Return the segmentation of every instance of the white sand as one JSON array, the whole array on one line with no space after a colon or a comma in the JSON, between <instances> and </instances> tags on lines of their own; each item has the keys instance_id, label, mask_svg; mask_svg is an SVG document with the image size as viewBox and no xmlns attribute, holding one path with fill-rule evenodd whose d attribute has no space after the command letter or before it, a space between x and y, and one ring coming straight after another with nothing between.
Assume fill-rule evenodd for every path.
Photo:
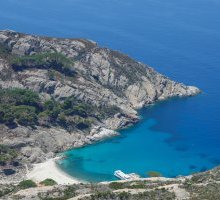
<instances>
[{"instance_id":1,"label":"white sand","mask_svg":"<svg viewBox=\"0 0 220 200\"><path fill-rule=\"evenodd\" d=\"M80 181L70 176L57 167L55 161L59 158L52 158L54 159L50 159L42 163L36 164L35 164L33 169L29 172L27 174L27 178L32 180L38 183L48 178L50 178L54 180L59 184L66 185L66 184L70 184L79 183Z\"/></svg>"}]
</instances>

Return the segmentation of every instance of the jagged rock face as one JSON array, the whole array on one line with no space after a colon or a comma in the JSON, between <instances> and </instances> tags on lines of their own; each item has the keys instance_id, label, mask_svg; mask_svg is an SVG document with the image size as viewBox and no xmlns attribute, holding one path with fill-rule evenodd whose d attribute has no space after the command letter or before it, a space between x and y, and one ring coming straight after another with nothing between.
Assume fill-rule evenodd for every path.
<instances>
[{"instance_id":1,"label":"jagged rock face","mask_svg":"<svg viewBox=\"0 0 220 200\"><path fill-rule=\"evenodd\" d=\"M127 56L118 52L103 48L98 47L95 42L79 39L61 39L41 37L21 34L10 31L0 31L0 43L8 46L12 54L21 55L29 55L41 52L59 52L74 60L75 63L73 67L77 72L77 76L71 80L50 81L46 70L38 69L33 69L25 70L13 75L8 79L0 82L0 87L26 87L42 93L46 96L48 94L58 99L62 99L70 96L74 96L90 103L98 105L118 105L124 112L132 114L136 113L134 109L161 99L165 99L172 96L185 96L197 94L199 90L193 87L188 87L170 80L166 77L156 72L148 66L133 60ZM1 73L11 70L4 60L0 60L0 67Z\"/></svg>"},{"instance_id":2,"label":"jagged rock face","mask_svg":"<svg viewBox=\"0 0 220 200\"><path fill-rule=\"evenodd\" d=\"M74 64L69 67L76 72L74 76L66 76L58 71L56 79L51 79L48 70L40 67L28 68L16 71L6 59L0 57L0 88L9 88L13 87L26 88L33 90L39 93L43 100L54 98L58 101L62 101L66 98L72 96L82 101L92 105L101 106L115 106L120 108L121 112L112 117L95 122L90 133L85 133L80 131L70 132L60 128L53 127L46 130L39 126L35 131L25 127L20 127L15 130L9 130L5 127L0 127L1 143L5 143L11 145L20 145L23 155L28 157L31 151L28 146L35 150L36 155L30 158L31 162L35 162L38 157L41 161L42 150L45 153L60 151L72 147L76 147L90 143L95 140L116 134L108 131L104 134L98 135L100 127L114 130L120 128L124 127L135 122L138 118L136 109L144 106L159 100L163 100L175 96L189 96L197 94L199 90L198 88L177 83L160 74L147 65L135 61L123 54L119 52L97 46L96 42L82 39L63 39L43 37L23 34L11 31L0 31L0 45L6 46L8 50L8 54L17 56L30 55L46 52L56 52L61 53L73 61Z\"/></svg>"}]
</instances>

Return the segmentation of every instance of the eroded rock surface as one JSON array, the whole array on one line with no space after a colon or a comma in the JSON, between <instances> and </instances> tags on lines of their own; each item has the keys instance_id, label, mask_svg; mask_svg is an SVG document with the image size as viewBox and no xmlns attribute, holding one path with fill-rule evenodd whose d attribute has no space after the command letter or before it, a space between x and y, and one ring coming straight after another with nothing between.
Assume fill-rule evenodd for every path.
<instances>
[{"instance_id":1,"label":"eroded rock surface","mask_svg":"<svg viewBox=\"0 0 220 200\"><path fill-rule=\"evenodd\" d=\"M198 88L175 82L157 72L147 65L136 61L125 55L119 52L104 48L99 47L95 42L82 39L65 39L42 37L23 34L11 31L0 31L0 46L7 48L7 53L0 57L0 88L23 88L30 89L40 94L42 101L53 98L61 102L68 97L74 97L88 104L100 107L109 107L113 106L119 108L120 112L101 120L94 120L90 130L84 131L79 129L69 131L62 127L53 126L47 127L38 126L34 128L21 126L11 128L4 125L0 125L0 143L19 148L22 159L29 163L41 162L47 158L52 156L56 153L72 147L79 147L110 136L118 134L112 130L125 127L134 123L139 119L136 109L154 103L154 102L176 96L190 96L198 94L200 92ZM51 78L48 69L41 66L31 66L18 70L14 69L9 61L10 56L27 56L42 53L45 52L56 52L61 53L74 63L69 67L74 72L74 76L64 74L58 70L56 73L56 78Z\"/></svg>"}]
</instances>

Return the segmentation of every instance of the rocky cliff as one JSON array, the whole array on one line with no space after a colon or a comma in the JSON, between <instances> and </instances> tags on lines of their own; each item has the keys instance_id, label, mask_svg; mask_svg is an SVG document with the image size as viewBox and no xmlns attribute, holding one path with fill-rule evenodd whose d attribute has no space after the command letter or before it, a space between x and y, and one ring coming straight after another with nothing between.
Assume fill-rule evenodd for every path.
<instances>
[{"instance_id":1,"label":"rocky cliff","mask_svg":"<svg viewBox=\"0 0 220 200\"><path fill-rule=\"evenodd\" d=\"M15 148L19 149L19 155L21 159L30 162L40 162L47 157L52 157L54 153L59 152L68 148L81 146L103 138L117 134L114 130L133 124L138 120L138 115L136 109L154 103L154 102L176 96L191 96L199 93L199 89L194 87L175 82L157 72L149 66L134 60L120 52L100 47L93 41L82 39L66 39L42 37L31 35L27 35L12 31L0 31L0 86L1 90L15 88L28 89L38 94L40 98L39 109L35 114L39 116L35 125L31 126L16 123L20 120L13 121L13 127L5 123L0 123L0 143ZM63 110L57 113L56 119L49 120L45 122L44 114L50 112L48 110L44 111L43 103L52 99ZM72 104L78 107L72 113L68 112ZM4 97L2 101L7 101ZM82 105L84 110L81 109Z\"/></svg>"}]
</instances>

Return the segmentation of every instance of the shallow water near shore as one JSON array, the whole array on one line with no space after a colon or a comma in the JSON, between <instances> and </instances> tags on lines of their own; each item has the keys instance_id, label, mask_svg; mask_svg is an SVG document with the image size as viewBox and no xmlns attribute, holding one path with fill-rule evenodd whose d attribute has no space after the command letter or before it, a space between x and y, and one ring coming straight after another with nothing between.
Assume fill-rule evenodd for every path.
<instances>
[{"instance_id":1,"label":"shallow water near shore","mask_svg":"<svg viewBox=\"0 0 220 200\"><path fill-rule=\"evenodd\" d=\"M122 135L96 144L66 152L68 159L62 161L60 167L71 175L89 181L114 180L113 171L119 169L128 172L136 172L145 177L147 171L159 171L165 176L171 177L179 175L185 175L209 169L220 164L220 94L219 90L220 80L220 56L219 52L220 46L220 0L187 0L183 1L171 0L105 0L101 1L81 0L23 0L7 0L1 2L0 13L0 29L11 29L22 32L51 36L79 38L88 38L96 41L101 45L122 51L140 61L150 65L160 72L179 82L197 86L203 90L202 94L194 97L169 100L141 110L142 120L133 127L120 131Z\"/></svg>"},{"instance_id":2,"label":"shallow water near shore","mask_svg":"<svg viewBox=\"0 0 220 200\"><path fill-rule=\"evenodd\" d=\"M218 157L219 147L216 148L217 152L213 153L213 149L207 148L207 141L205 141L203 137L200 137L200 131L194 132L192 137L192 132L183 132L184 124L181 129L178 124L182 115L184 104L192 99L182 98L184 99L174 99L160 103L154 106L146 108L140 111L142 117L141 121L132 127L120 131L121 135L111 139L81 148L72 150L65 152L67 159L60 161L60 167L69 174L80 179L93 182L109 180L113 180L117 179L113 176L114 170L120 169L127 173L135 172L144 177L146 177L149 171L159 171L163 176L170 177L175 177L179 175L188 175L197 172L204 171L217 165L216 160ZM186 122L189 126L194 126L192 121L191 123L189 118ZM173 110L173 106L175 107L175 111Z\"/></svg>"}]
</instances>

